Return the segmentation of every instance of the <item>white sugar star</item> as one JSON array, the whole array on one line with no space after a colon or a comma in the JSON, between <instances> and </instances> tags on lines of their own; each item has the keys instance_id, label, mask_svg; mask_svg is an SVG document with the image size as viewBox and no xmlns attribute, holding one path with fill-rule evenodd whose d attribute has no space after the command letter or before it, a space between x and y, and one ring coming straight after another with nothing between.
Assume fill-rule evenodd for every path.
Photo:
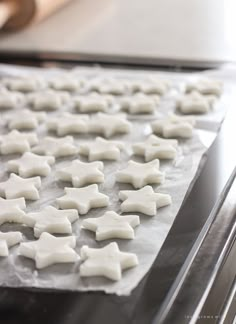
<instances>
[{"instance_id":1,"label":"white sugar star","mask_svg":"<svg viewBox=\"0 0 236 324\"><path fill-rule=\"evenodd\" d=\"M0 95L0 110L13 109L23 102L24 97L22 94L5 90L1 90Z\"/></svg>"},{"instance_id":2,"label":"white sugar star","mask_svg":"<svg viewBox=\"0 0 236 324\"><path fill-rule=\"evenodd\" d=\"M195 125L195 121L193 117L191 116L185 116L183 117L172 114L169 117L162 119L157 120L151 123L152 131L157 134L159 134L166 138L173 138L177 137L182 138L191 138L193 135L193 126Z\"/></svg>"},{"instance_id":3,"label":"white sugar star","mask_svg":"<svg viewBox=\"0 0 236 324\"><path fill-rule=\"evenodd\" d=\"M93 183L100 183L104 182L104 175L102 171L104 167L103 163L99 161L89 163L85 163L78 160L73 160L75 161L72 161L71 165L57 171L56 174L58 179L64 181L72 182L73 186L76 187L80 187L86 185L84 184Z\"/></svg>"},{"instance_id":4,"label":"white sugar star","mask_svg":"<svg viewBox=\"0 0 236 324\"><path fill-rule=\"evenodd\" d=\"M215 80L207 79L203 79L193 83L191 83L187 84L186 88L186 92L190 92L194 90L195 90L205 95L211 95L220 96L223 90L223 86L222 82Z\"/></svg>"},{"instance_id":5,"label":"white sugar star","mask_svg":"<svg viewBox=\"0 0 236 324\"><path fill-rule=\"evenodd\" d=\"M27 151L30 151L30 147L38 143L38 139L36 134L30 133L21 133L16 130L14 130L9 133L5 135L1 135L0 138L0 150L1 154L23 153Z\"/></svg>"},{"instance_id":6,"label":"white sugar star","mask_svg":"<svg viewBox=\"0 0 236 324\"><path fill-rule=\"evenodd\" d=\"M0 183L0 195L9 199L24 197L25 199L32 200L38 200L39 196L38 189L40 189L41 185L41 181L40 177L36 177L25 179L18 176L14 174L10 174L10 176L8 180L4 182Z\"/></svg>"},{"instance_id":7,"label":"white sugar star","mask_svg":"<svg viewBox=\"0 0 236 324\"><path fill-rule=\"evenodd\" d=\"M139 91L144 93L147 94L154 94L163 95L168 91L169 87L169 81L159 79L151 77L146 80L140 81L131 81L130 86L132 91L135 92Z\"/></svg>"},{"instance_id":8,"label":"white sugar star","mask_svg":"<svg viewBox=\"0 0 236 324\"><path fill-rule=\"evenodd\" d=\"M0 225L1 225L7 222L12 223L23 223L23 217L26 213L23 211L26 207L25 200L24 198L12 199L6 199L0 198Z\"/></svg>"},{"instance_id":9,"label":"white sugar star","mask_svg":"<svg viewBox=\"0 0 236 324\"><path fill-rule=\"evenodd\" d=\"M167 205L171 204L171 198L169 194L156 193L151 186L145 186L145 187L136 191L129 190L119 191L119 197L123 202L121 205L121 212L139 212L147 215L152 216L156 215L156 210L161 207L167 206Z\"/></svg>"},{"instance_id":10,"label":"white sugar star","mask_svg":"<svg viewBox=\"0 0 236 324\"><path fill-rule=\"evenodd\" d=\"M83 246L80 251L81 259L83 262L80 267L80 276L84 277L97 276L103 276L112 280L117 281L121 279L122 275L122 270L129 268L134 267L138 265L138 260L136 255L131 253L121 252L118 247L117 243L113 242L100 249L89 248L88 246Z\"/></svg>"},{"instance_id":11,"label":"white sugar star","mask_svg":"<svg viewBox=\"0 0 236 324\"><path fill-rule=\"evenodd\" d=\"M69 97L67 93L61 92L57 92L50 90L46 90L48 91L39 92L28 95L28 103L31 105L32 109L37 111L42 110L57 110L65 103L69 100Z\"/></svg>"},{"instance_id":12,"label":"white sugar star","mask_svg":"<svg viewBox=\"0 0 236 324\"><path fill-rule=\"evenodd\" d=\"M156 107L159 103L159 98L158 96L152 97L146 95L142 93L138 93L134 95L135 96L125 98L121 100L121 107L122 109L127 111L131 114L150 113L154 113Z\"/></svg>"},{"instance_id":13,"label":"white sugar star","mask_svg":"<svg viewBox=\"0 0 236 324\"><path fill-rule=\"evenodd\" d=\"M7 164L8 170L12 172L18 173L20 176L25 177L30 177L36 175L42 176L46 176L50 173L51 169L50 165L54 164L55 162L55 158L51 156L40 156L30 152L27 152L23 154L21 158L14 160L10 160Z\"/></svg>"},{"instance_id":14,"label":"white sugar star","mask_svg":"<svg viewBox=\"0 0 236 324\"><path fill-rule=\"evenodd\" d=\"M47 137L43 138L41 142L36 146L33 147L31 151L35 153L40 154L50 155L56 157L63 157L73 155L77 153L78 153L78 149L74 144L74 140L72 136L65 136L67 137L59 138Z\"/></svg>"},{"instance_id":15,"label":"white sugar star","mask_svg":"<svg viewBox=\"0 0 236 324\"><path fill-rule=\"evenodd\" d=\"M89 119L88 115L78 115L67 113L63 113L56 117L49 119L47 123L48 130L57 132L57 135L61 136L73 133L84 133L88 132L88 123Z\"/></svg>"},{"instance_id":16,"label":"white sugar star","mask_svg":"<svg viewBox=\"0 0 236 324\"><path fill-rule=\"evenodd\" d=\"M86 214L92 208L94 208L107 207L109 203L109 197L103 194L98 191L98 186L95 184L86 187L80 188L65 188L65 190L66 194L62 197L57 199L58 206L62 209L69 209L74 208L78 210L79 214Z\"/></svg>"},{"instance_id":17,"label":"white sugar star","mask_svg":"<svg viewBox=\"0 0 236 324\"><path fill-rule=\"evenodd\" d=\"M123 80L119 79L116 79L111 77L107 77L103 78L100 77L95 79L90 82L90 89L104 94L108 94L121 95L125 93L127 89L127 82Z\"/></svg>"},{"instance_id":18,"label":"white sugar star","mask_svg":"<svg viewBox=\"0 0 236 324\"><path fill-rule=\"evenodd\" d=\"M117 238L126 239L134 239L134 232L133 228L134 228L140 224L139 216L133 215L121 216L116 213L112 211L107 211L103 216L96 218L88 218L83 220L82 224L83 228L96 232L96 240L99 241L107 239Z\"/></svg>"},{"instance_id":19,"label":"white sugar star","mask_svg":"<svg viewBox=\"0 0 236 324\"><path fill-rule=\"evenodd\" d=\"M21 243L19 249L19 254L24 256L35 260L36 266L39 269L43 268L56 263L72 263L76 262L79 258L78 254L73 250L76 245L76 240L75 236L63 237L55 237L47 232L43 232L37 241Z\"/></svg>"},{"instance_id":20,"label":"white sugar star","mask_svg":"<svg viewBox=\"0 0 236 324\"><path fill-rule=\"evenodd\" d=\"M41 81L38 79L30 77L20 77L16 78L10 77L12 78L6 78L2 81L6 86L6 87L12 91L17 91L25 93L30 92L38 91L38 90L42 85Z\"/></svg>"},{"instance_id":21,"label":"white sugar star","mask_svg":"<svg viewBox=\"0 0 236 324\"><path fill-rule=\"evenodd\" d=\"M134 154L139 155L141 155L145 157L145 161L147 162L157 158L158 159L174 159L176 156L176 152L177 154L176 148L178 144L177 140L171 140L163 139L154 135L150 135L146 141L133 144L132 146Z\"/></svg>"},{"instance_id":22,"label":"white sugar star","mask_svg":"<svg viewBox=\"0 0 236 324\"><path fill-rule=\"evenodd\" d=\"M106 112L109 108L113 102L113 97L108 95L101 95L95 92L93 92L88 95L84 96L78 96L74 98L74 101L76 109L80 112L86 113L87 112L97 112L99 111Z\"/></svg>"},{"instance_id":23,"label":"white sugar star","mask_svg":"<svg viewBox=\"0 0 236 324\"><path fill-rule=\"evenodd\" d=\"M93 133L97 133L101 134L107 138L117 134L129 133L131 130L131 123L127 121L126 116L124 115L110 115L102 113L96 113L98 114L94 115L89 123L89 132Z\"/></svg>"},{"instance_id":24,"label":"white sugar star","mask_svg":"<svg viewBox=\"0 0 236 324\"><path fill-rule=\"evenodd\" d=\"M8 123L8 127L11 129L19 129L17 130L26 129L34 129L38 127L40 123L46 120L46 114L43 112L33 112L29 110L25 109L21 111L21 113L16 115L14 114L11 116L7 118Z\"/></svg>"},{"instance_id":25,"label":"white sugar star","mask_svg":"<svg viewBox=\"0 0 236 324\"><path fill-rule=\"evenodd\" d=\"M89 160L89 161L104 160L119 160L120 158L120 150L124 150L124 144L120 142L116 141L109 141L99 137L96 137L95 142L84 144L80 144L80 146L79 153L83 155L87 155Z\"/></svg>"},{"instance_id":26,"label":"white sugar star","mask_svg":"<svg viewBox=\"0 0 236 324\"><path fill-rule=\"evenodd\" d=\"M56 78L50 80L49 85L52 88L56 90L74 92L80 89L84 84L84 80L82 79L75 78L72 76L65 75L61 76L57 76Z\"/></svg>"},{"instance_id":27,"label":"white sugar star","mask_svg":"<svg viewBox=\"0 0 236 324\"><path fill-rule=\"evenodd\" d=\"M6 233L0 232L0 256L4 257L9 255L9 250L7 249L19 243L24 240L23 239L22 234L19 232L8 232Z\"/></svg>"},{"instance_id":28,"label":"white sugar star","mask_svg":"<svg viewBox=\"0 0 236 324\"><path fill-rule=\"evenodd\" d=\"M71 223L75 222L79 218L77 210L73 209L63 210L59 210L51 206L48 206L39 212L33 213L29 213L23 216L23 220L26 225L34 228L34 233L35 237L39 237L43 231L44 232L62 234L71 234L72 230Z\"/></svg>"},{"instance_id":29,"label":"white sugar star","mask_svg":"<svg viewBox=\"0 0 236 324\"><path fill-rule=\"evenodd\" d=\"M200 93L196 91L189 92L191 93L186 94L181 98L177 101L177 107L183 114L196 113L194 114L208 113L211 109L215 101L215 97L213 96L207 95L203 95Z\"/></svg>"},{"instance_id":30,"label":"white sugar star","mask_svg":"<svg viewBox=\"0 0 236 324\"><path fill-rule=\"evenodd\" d=\"M140 188L148 184L158 184L164 181L164 176L165 176L163 172L160 172L159 167L159 161L160 160L156 159L152 161L147 163L139 163L132 161L132 160L128 162L128 166L124 169L116 173L116 180L117 182L128 183L132 184L135 188Z\"/></svg>"}]
</instances>

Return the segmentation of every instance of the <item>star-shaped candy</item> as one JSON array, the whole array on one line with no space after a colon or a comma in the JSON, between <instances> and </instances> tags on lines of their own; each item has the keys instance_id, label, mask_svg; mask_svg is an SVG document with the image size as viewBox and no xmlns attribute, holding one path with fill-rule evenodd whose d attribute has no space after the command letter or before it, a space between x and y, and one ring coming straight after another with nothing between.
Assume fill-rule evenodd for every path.
<instances>
[{"instance_id":1,"label":"star-shaped candy","mask_svg":"<svg viewBox=\"0 0 236 324\"><path fill-rule=\"evenodd\" d=\"M78 153L78 148L75 146L73 137L71 136L67 136L62 138L44 137L40 143L36 146L33 147L31 151L34 153L41 154L50 155L56 157L56 158L61 157L69 156Z\"/></svg>"},{"instance_id":2,"label":"star-shaped candy","mask_svg":"<svg viewBox=\"0 0 236 324\"><path fill-rule=\"evenodd\" d=\"M0 183L0 196L7 197L5 198L10 199L24 197L25 199L32 200L38 200L39 198L39 194L38 189L40 189L41 185L41 181L40 177L36 177L25 179L18 176L14 174L10 174L10 176L8 180L4 182Z\"/></svg>"},{"instance_id":3,"label":"star-shaped candy","mask_svg":"<svg viewBox=\"0 0 236 324\"><path fill-rule=\"evenodd\" d=\"M98 191L98 186L95 184L86 187L80 188L65 188L65 190L66 194L62 197L57 199L58 206L62 209L69 209L74 208L78 210L79 214L87 214L90 209L94 208L107 207L109 203L109 197L103 194Z\"/></svg>"},{"instance_id":4,"label":"star-shaped candy","mask_svg":"<svg viewBox=\"0 0 236 324\"><path fill-rule=\"evenodd\" d=\"M221 95L223 90L223 83L217 80L205 79L203 79L196 82L187 84L186 87L186 92L190 92L194 90L195 90L205 95L212 95L219 96Z\"/></svg>"},{"instance_id":5,"label":"star-shaped candy","mask_svg":"<svg viewBox=\"0 0 236 324\"><path fill-rule=\"evenodd\" d=\"M112 104L113 102L113 97L109 95L102 95L95 92L92 93L87 95L79 96L75 97L74 100L75 106L78 111L81 112L85 113L103 111L101 112L106 112Z\"/></svg>"},{"instance_id":6,"label":"star-shaped candy","mask_svg":"<svg viewBox=\"0 0 236 324\"><path fill-rule=\"evenodd\" d=\"M126 116L121 114L119 115L110 115L102 113L97 113L99 114L94 115L90 121L89 124L89 132L93 133L97 133L101 134L107 138L117 134L129 133L131 130L131 123L127 121Z\"/></svg>"},{"instance_id":7,"label":"star-shaped candy","mask_svg":"<svg viewBox=\"0 0 236 324\"><path fill-rule=\"evenodd\" d=\"M80 146L79 153L83 155L87 155L89 160L89 161L104 160L119 160L120 158L120 151L124 149L124 144L118 141L109 141L104 139L100 137L96 137L95 141L93 142L84 144L80 144Z\"/></svg>"},{"instance_id":8,"label":"star-shaped candy","mask_svg":"<svg viewBox=\"0 0 236 324\"><path fill-rule=\"evenodd\" d=\"M12 199L6 199L0 198L0 225L1 225L7 222L10 223L23 223L23 217L26 213L23 211L26 207L25 200L24 198Z\"/></svg>"},{"instance_id":9,"label":"star-shaped candy","mask_svg":"<svg viewBox=\"0 0 236 324\"><path fill-rule=\"evenodd\" d=\"M90 89L101 93L106 94L121 95L125 93L127 89L127 83L125 80L117 79L116 79L112 77L108 77L102 78L100 77L95 79L90 82Z\"/></svg>"},{"instance_id":10,"label":"star-shaped candy","mask_svg":"<svg viewBox=\"0 0 236 324\"><path fill-rule=\"evenodd\" d=\"M77 210L73 209L63 210L59 210L51 206L48 206L41 211L33 213L29 213L23 216L23 220L26 225L34 228L34 233L35 237L39 237L43 232L55 233L60 234L71 234L72 230L71 223L75 222L79 218Z\"/></svg>"},{"instance_id":11,"label":"star-shaped candy","mask_svg":"<svg viewBox=\"0 0 236 324\"><path fill-rule=\"evenodd\" d=\"M161 207L167 206L167 205L171 204L171 198L169 194L156 193L151 186L146 186L136 191L132 190L125 190L119 192L119 197L123 202L121 205L121 212L139 212L147 215L152 216L156 215L156 210Z\"/></svg>"},{"instance_id":12,"label":"star-shaped candy","mask_svg":"<svg viewBox=\"0 0 236 324\"><path fill-rule=\"evenodd\" d=\"M24 242L20 244L19 250L19 254L28 258L34 259L38 269L41 269L50 265L57 263L72 263L76 262L79 258L78 254L74 250L76 244L76 240L75 236L63 237L55 237L47 232L43 232L40 237L37 241L29 242Z\"/></svg>"},{"instance_id":13,"label":"star-shaped candy","mask_svg":"<svg viewBox=\"0 0 236 324\"><path fill-rule=\"evenodd\" d=\"M1 90L0 93L0 110L13 109L23 102L24 96L21 94L17 92L13 92L5 90Z\"/></svg>"},{"instance_id":14,"label":"star-shaped candy","mask_svg":"<svg viewBox=\"0 0 236 324\"><path fill-rule=\"evenodd\" d=\"M59 91L63 91L74 92L80 89L84 84L84 80L80 78L76 78L72 76L66 75L60 75L50 80L49 85L49 86L55 90Z\"/></svg>"},{"instance_id":15,"label":"star-shaped candy","mask_svg":"<svg viewBox=\"0 0 236 324\"><path fill-rule=\"evenodd\" d=\"M107 211L103 216L95 218L88 218L82 221L82 227L84 228L96 232L96 240L99 241L107 239L117 238L124 239L134 239L134 232L133 228L134 228L140 224L139 216L133 215L121 216L116 213L112 211Z\"/></svg>"},{"instance_id":16,"label":"star-shaped candy","mask_svg":"<svg viewBox=\"0 0 236 324\"><path fill-rule=\"evenodd\" d=\"M26 152L18 159L8 161L7 166L8 170L12 172L18 173L20 176L25 177L29 177L37 175L42 176L46 176L50 174L51 168L50 166L55 163L55 158L52 156L40 156L30 152Z\"/></svg>"},{"instance_id":17,"label":"star-shaped candy","mask_svg":"<svg viewBox=\"0 0 236 324\"><path fill-rule=\"evenodd\" d=\"M153 97L155 96L150 97L145 94L141 93L137 93L131 97L123 98L121 101L121 107L122 109L127 111L131 114L138 114L143 113L147 114L149 113L151 114L155 112L156 107L159 103L159 97L157 96Z\"/></svg>"},{"instance_id":18,"label":"star-shaped candy","mask_svg":"<svg viewBox=\"0 0 236 324\"><path fill-rule=\"evenodd\" d=\"M17 130L26 129L34 129L38 127L40 123L46 120L46 114L43 112L33 112L29 110L25 109L23 110L22 110L20 114L15 114L7 118L8 126L11 129L19 129Z\"/></svg>"},{"instance_id":19,"label":"star-shaped candy","mask_svg":"<svg viewBox=\"0 0 236 324\"><path fill-rule=\"evenodd\" d=\"M142 92L146 94L154 94L163 95L168 91L169 87L169 82L166 80L159 79L157 78L151 77L145 80L131 81L130 86L130 87L133 92Z\"/></svg>"},{"instance_id":20,"label":"star-shaped candy","mask_svg":"<svg viewBox=\"0 0 236 324\"><path fill-rule=\"evenodd\" d=\"M22 153L29 151L31 146L36 144L38 143L38 139L36 134L30 133L22 133L16 130L12 130L11 132L5 135L1 135L0 138L0 150L1 154L5 154Z\"/></svg>"},{"instance_id":21,"label":"star-shaped candy","mask_svg":"<svg viewBox=\"0 0 236 324\"><path fill-rule=\"evenodd\" d=\"M147 163L138 163L131 160L128 162L128 166L124 169L116 173L116 180L117 182L128 183L132 184L135 188L141 188L146 185L149 184L158 184L162 182L163 182L165 176L163 172L160 172L159 167L159 161L160 160L156 159L152 161Z\"/></svg>"},{"instance_id":22,"label":"star-shaped candy","mask_svg":"<svg viewBox=\"0 0 236 324\"><path fill-rule=\"evenodd\" d=\"M13 78L13 77L3 79L3 84L5 84L7 88L11 90L12 91L17 91L22 92L24 93L37 91L42 85L41 81L39 79L33 78L32 76L30 77L17 77Z\"/></svg>"},{"instance_id":23,"label":"star-shaped candy","mask_svg":"<svg viewBox=\"0 0 236 324\"><path fill-rule=\"evenodd\" d=\"M24 240L23 239L22 234L19 232L8 232L6 233L0 232L0 256L4 257L9 255L9 248L19 243Z\"/></svg>"},{"instance_id":24,"label":"star-shaped candy","mask_svg":"<svg viewBox=\"0 0 236 324\"><path fill-rule=\"evenodd\" d=\"M78 115L67 113L63 113L58 116L52 118L48 120L47 125L49 131L54 131L60 136L76 133L81 134L79 133L84 133L88 132L88 125L89 119L88 115Z\"/></svg>"},{"instance_id":25,"label":"star-shaped candy","mask_svg":"<svg viewBox=\"0 0 236 324\"><path fill-rule=\"evenodd\" d=\"M100 161L93 162L89 163L85 163L78 160L74 160L70 165L62 169L58 170L56 174L58 179L64 181L72 182L73 186L76 187L80 187L90 183L100 183L104 182L104 175L102 171L104 167L103 163Z\"/></svg>"},{"instance_id":26,"label":"star-shaped candy","mask_svg":"<svg viewBox=\"0 0 236 324\"><path fill-rule=\"evenodd\" d=\"M69 96L68 94L64 92L60 93L50 90L46 91L38 92L28 95L28 102L31 106L32 109L37 111L42 110L58 110L65 103L69 100Z\"/></svg>"},{"instance_id":27,"label":"star-shaped candy","mask_svg":"<svg viewBox=\"0 0 236 324\"><path fill-rule=\"evenodd\" d=\"M215 101L215 97L211 95L203 95L200 93L196 91L189 92L191 93L186 94L181 98L177 101L177 108L184 114L197 113L195 114L207 113L210 111Z\"/></svg>"},{"instance_id":28,"label":"star-shaped candy","mask_svg":"<svg viewBox=\"0 0 236 324\"><path fill-rule=\"evenodd\" d=\"M151 123L152 131L157 134L159 134L166 138L191 138L193 135L193 128L195 124L195 119L191 116L183 116L185 117L175 115L173 114L163 119L159 119Z\"/></svg>"},{"instance_id":29,"label":"star-shaped candy","mask_svg":"<svg viewBox=\"0 0 236 324\"><path fill-rule=\"evenodd\" d=\"M178 140L176 139L168 139L162 138L153 134L149 136L145 142L145 145L151 145L155 146L166 145L170 145L176 148L178 147ZM139 142L134 144L135 148L136 146L138 147L140 146L140 151L144 152L144 147L143 142ZM142 146L141 146L138 144L142 144ZM139 154L138 152L137 154ZM142 150L141 148L142 147ZM141 152L140 153L141 155Z\"/></svg>"},{"instance_id":30,"label":"star-shaped candy","mask_svg":"<svg viewBox=\"0 0 236 324\"><path fill-rule=\"evenodd\" d=\"M113 242L100 249L92 248L87 247L89 246L83 246L80 251L81 259L83 262L80 267L80 276L85 277L98 276L102 276L115 281L119 281L122 276L122 270L137 266L138 264L138 260L136 255L132 253L122 252L119 249L117 243Z\"/></svg>"},{"instance_id":31,"label":"star-shaped candy","mask_svg":"<svg viewBox=\"0 0 236 324\"><path fill-rule=\"evenodd\" d=\"M173 139L174 140L164 139L163 139L154 135L150 135L146 141L133 144L132 146L134 154L144 156L146 162L150 161L154 159L174 159L176 156L176 152L177 154L176 148L178 144L177 140Z\"/></svg>"}]
</instances>

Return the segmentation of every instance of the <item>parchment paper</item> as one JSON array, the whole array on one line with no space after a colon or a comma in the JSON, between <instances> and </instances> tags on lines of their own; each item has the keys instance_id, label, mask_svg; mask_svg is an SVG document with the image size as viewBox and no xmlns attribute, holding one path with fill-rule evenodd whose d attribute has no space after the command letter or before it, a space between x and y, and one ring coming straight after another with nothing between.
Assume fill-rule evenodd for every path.
<instances>
[{"instance_id":1,"label":"parchment paper","mask_svg":"<svg viewBox=\"0 0 236 324\"><path fill-rule=\"evenodd\" d=\"M130 159L137 161L144 162L143 158L132 156L131 144L140 141L144 141L151 132L150 123L159 114L163 116L171 111L175 111L175 100L180 94L186 81L200 78L201 74L163 73L156 74L171 81L172 87L168 94L162 98L160 106L155 116L127 116L133 124L133 129L131 134L113 137L126 143L126 149L122 154L122 159L118 162L104 162L105 183L99 185L99 190L110 197L110 205L106 208L94 209L73 224L73 233L77 238L76 252L80 254L80 248L85 244L91 247L102 247L112 241L116 241L122 251L136 253L140 262L137 267L124 271L122 280L115 283L107 279L98 277L82 279L79 274L80 262L73 264L62 264L54 265L38 271L33 261L18 255L18 246L11 248L9 257L0 259L0 286L27 287L73 290L101 290L107 293L114 293L118 295L129 295L152 265L171 227L190 185L199 169L199 163L203 155L212 143L229 104L232 100L232 88L226 84L223 95L217 103L213 111L207 115L197 117L197 126L193 138L185 141L180 141L180 147L177 157L174 161L166 162L161 161L161 171L166 171L166 179L162 185L153 187L158 192L171 194L172 200L172 205L159 209L156 216L151 217L140 214L141 225L135 229L135 240L108 240L96 243L93 232L80 229L81 221L88 217L98 217L108 210L120 211L120 202L118 196L119 190L134 189L129 185L115 183L115 172L125 167ZM42 179L42 187L40 191L40 199L34 203L27 202L27 211L37 211L49 205L56 206L55 199L64 195L63 187L72 185L55 180L55 170L67 165L78 156L73 157L57 159L50 176ZM103 70L96 68L78 68L69 72L75 76L82 76L89 79L100 75L114 75L118 78L146 78L145 72ZM0 66L0 75L25 75L32 74L45 78L63 73L60 69L42 69ZM24 235L24 240L34 240L33 230L25 226L15 224L3 224L0 230L7 231L20 230ZM1 157L0 169L1 167L0 182L4 181L8 178L5 161L18 157L18 155ZM96 137L91 135L74 136L77 145L83 142L90 142ZM37 132L41 139L47 134L45 125L41 125ZM6 133L7 129L4 125L4 113L1 113L1 134ZM74 112L70 105L62 108ZM80 160L87 161L87 159L80 156ZM16 113L20 111L21 107L17 107ZM49 114L54 115L58 112Z\"/></svg>"}]
</instances>

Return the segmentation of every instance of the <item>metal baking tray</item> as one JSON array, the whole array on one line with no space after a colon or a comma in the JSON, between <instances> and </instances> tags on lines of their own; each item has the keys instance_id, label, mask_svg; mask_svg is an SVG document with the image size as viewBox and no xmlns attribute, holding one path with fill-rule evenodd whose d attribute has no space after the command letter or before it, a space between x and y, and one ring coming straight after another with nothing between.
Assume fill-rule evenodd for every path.
<instances>
[{"instance_id":1,"label":"metal baking tray","mask_svg":"<svg viewBox=\"0 0 236 324\"><path fill-rule=\"evenodd\" d=\"M48 291L37 289L0 288L0 323L55 323L72 324L76 323L91 324L110 323L114 324L185 323L193 323L200 318L202 309L206 311L208 297L212 295L212 288L214 299L222 306L217 308L218 315L212 314L216 319L223 318L227 297L232 295L232 286L235 279L236 269L231 267L231 275L227 286L224 290L224 299L220 290L218 294L214 295L214 287L222 273L228 257L234 250L235 228L235 215L232 200L232 191L236 186L234 181L236 173L236 154L233 147L232 139L236 138L236 130L232 121L236 119L236 113L229 111L219 133L206 155L203 157L204 161L184 201L166 240L151 269L129 296L107 295L101 292L70 292ZM37 64L48 65L47 61L37 58ZM131 65L122 63L122 68L131 68ZM231 208L229 212L226 207L229 200ZM9 59L9 63L16 63L15 56L13 61ZM22 57L17 59L17 63L21 62ZM146 64L141 64L140 68L144 68ZM68 65L75 63L68 61ZM77 65L81 64L78 59Z\"/></svg>"}]
</instances>

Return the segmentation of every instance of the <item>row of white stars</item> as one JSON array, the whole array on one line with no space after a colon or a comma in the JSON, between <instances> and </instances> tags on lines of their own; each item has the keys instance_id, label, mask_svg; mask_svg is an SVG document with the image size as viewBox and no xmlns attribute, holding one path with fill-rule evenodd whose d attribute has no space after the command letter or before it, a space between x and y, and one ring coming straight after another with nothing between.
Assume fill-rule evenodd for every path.
<instances>
[{"instance_id":1,"label":"row of white stars","mask_svg":"<svg viewBox=\"0 0 236 324\"><path fill-rule=\"evenodd\" d=\"M19 253L25 256L36 260L36 268L42 268L54 263L61 262L74 262L79 258L72 248L75 248L75 237L61 238L55 238L45 232L69 234L72 234L71 223L78 219L78 215L77 210L69 208L77 207L81 197L78 190L83 190L82 195L91 207L99 207L106 206L108 197L98 192L97 185L92 185L88 187L79 189L72 188L68 188L66 196L58 199L59 206L67 210L58 210L50 205L40 212L25 214L23 210L25 206L24 198L6 200L0 197L0 204L1 208L0 217L0 224L7 222L12 222L21 223L34 228L34 235L41 238L35 242L20 243ZM113 280L120 280L122 269L128 268L137 265L137 258L134 254L120 252L116 243L112 243L102 249L90 249L87 247L82 247L81 252L82 259L86 262L81 265L80 276L102 275ZM134 239L134 228L140 224L139 216L135 215L121 216L111 211L107 211L102 217L85 219L82 223L82 228L96 232L96 240L103 240L113 238ZM152 187L148 186L138 191L120 191L120 199L125 201L123 204L123 211L129 211L133 209L155 215L157 208L165 206L171 203L170 195L167 195L154 193ZM9 247L22 241L22 235L18 232L13 233L0 233L0 252L2 256L7 256ZM111 262L110 258L110 253L114 254ZM85 209L85 200L82 206ZM89 254L84 254L85 249ZM148 205L148 210L144 210Z\"/></svg>"},{"instance_id":2,"label":"row of white stars","mask_svg":"<svg viewBox=\"0 0 236 324\"><path fill-rule=\"evenodd\" d=\"M75 144L72 136L68 136L61 138L45 137L38 145L38 140L36 134L25 133L21 133L17 131L13 131L9 134L0 136L0 152L5 155L8 154L23 153L30 151L37 154L50 155L56 158L70 156L79 153L82 155L88 156L88 161L103 160L120 160L120 152L125 149L124 143L119 141L109 141L99 137L96 138L94 142L88 143L81 143L78 148ZM132 144L133 153L137 155L141 155L145 156L145 160L149 161L155 158L166 159L174 159L177 153L176 149L178 145L177 140L164 139L151 134L146 141Z\"/></svg>"}]
</instances>

